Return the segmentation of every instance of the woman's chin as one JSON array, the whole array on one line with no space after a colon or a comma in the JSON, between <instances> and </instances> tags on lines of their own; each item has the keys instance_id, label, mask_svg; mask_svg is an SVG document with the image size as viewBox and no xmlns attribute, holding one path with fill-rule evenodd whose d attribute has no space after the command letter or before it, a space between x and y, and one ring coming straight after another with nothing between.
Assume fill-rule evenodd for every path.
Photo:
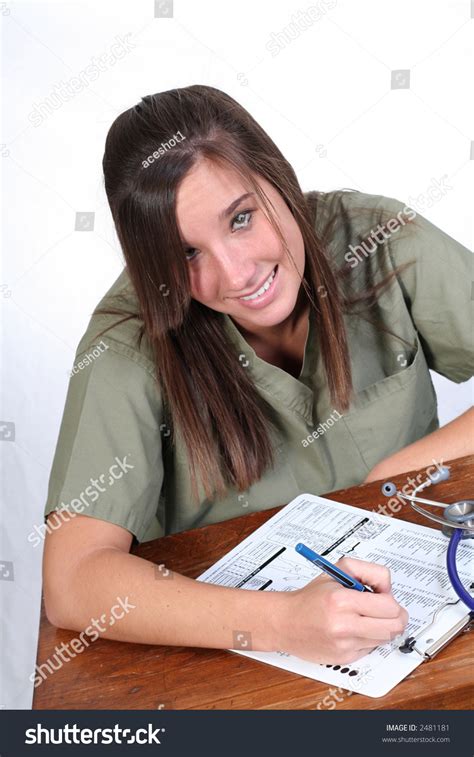
<instances>
[{"instance_id":1,"label":"woman's chin","mask_svg":"<svg viewBox=\"0 0 474 757\"><path fill-rule=\"evenodd\" d=\"M285 321L290 316L294 309L296 298L289 300L287 296L279 301L274 301L266 307L260 309L240 308L236 308L231 315L238 320L245 321L249 326L252 324L259 327L265 327L270 328L278 325Z\"/></svg>"}]
</instances>

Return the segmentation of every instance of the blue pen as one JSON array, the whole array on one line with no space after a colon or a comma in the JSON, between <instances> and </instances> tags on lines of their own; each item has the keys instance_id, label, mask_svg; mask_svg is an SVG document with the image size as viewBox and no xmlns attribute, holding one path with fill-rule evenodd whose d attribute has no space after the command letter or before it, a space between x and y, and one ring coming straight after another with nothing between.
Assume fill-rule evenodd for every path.
<instances>
[{"instance_id":1,"label":"blue pen","mask_svg":"<svg viewBox=\"0 0 474 757\"><path fill-rule=\"evenodd\" d=\"M373 592L371 588L365 586L355 578L349 575L317 553L312 550L303 543L298 543L295 547L296 551L331 577L347 588L353 589L364 592L364 591Z\"/></svg>"}]
</instances>

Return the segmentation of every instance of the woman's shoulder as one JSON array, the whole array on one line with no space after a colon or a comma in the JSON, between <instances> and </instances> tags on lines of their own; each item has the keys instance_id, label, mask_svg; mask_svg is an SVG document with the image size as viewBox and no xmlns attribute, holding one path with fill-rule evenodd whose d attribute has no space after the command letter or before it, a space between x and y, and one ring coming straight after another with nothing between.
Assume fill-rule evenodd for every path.
<instances>
[{"instance_id":1,"label":"woman's shoulder","mask_svg":"<svg viewBox=\"0 0 474 757\"><path fill-rule=\"evenodd\" d=\"M407 205L393 197L380 194L373 194L349 188L342 188L326 192L315 190L303 193L311 210L312 217L316 230L320 235L324 233L325 228L330 221L336 230L343 229L347 232L358 233L362 230L366 230L368 225L378 222L381 217L396 215L401 211L408 211Z\"/></svg>"},{"instance_id":2,"label":"woman's shoulder","mask_svg":"<svg viewBox=\"0 0 474 757\"><path fill-rule=\"evenodd\" d=\"M98 346L106 344L115 353L119 353L141 365L150 372L154 372L153 351L145 333L142 334L143 326L143 321L140 316L138 299L130 279L127 268L125 267L97 304L91 316L87 326L78 344L76 352L76 359Z\"/></svg>"},{"instance_id":3,"label":"woman's shoulder","mask_svg":"<svg viewBox=\"0 0 474 757\"><path fill-rule=\"evenodd\" d=\"M412 228L417 227L417 213L403 202L393 197L379 194L373 194L351 189L340 189L328 192L310 192L305 194L308 202L316 233L336 267L353 269L363 259L372 258L372 263L369 267L374 276L378 267L375 263L375 258L386 257L389 253L389 243L391 252L395 250L394 241L397 247L411 247L405 244L412 239Z\"/></svg>"}]
</instances>

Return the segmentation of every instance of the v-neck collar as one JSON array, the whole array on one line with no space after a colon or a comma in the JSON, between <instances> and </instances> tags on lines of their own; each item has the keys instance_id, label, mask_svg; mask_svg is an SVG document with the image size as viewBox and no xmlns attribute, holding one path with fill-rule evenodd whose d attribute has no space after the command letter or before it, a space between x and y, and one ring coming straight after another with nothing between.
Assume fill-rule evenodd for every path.
<instances>
[{"instance_id":1,"label":"v-neck collar","mask_svg":"<svg viewBox=\"0 0 474 757\"><path fill-rule=\"evenodd\" d=\"M309 325L304 350L303 362L299 377L296 378L279 367L269 363L259 357L243 336L229 315L223 314L226 331L238 348L239 361L244 368L250 371L254 383L261 389L302 417L308 423L313 425L314 395L311 378L315 370L316 344L315 326L313 308L309 309Z\"/></svg>"}]
</instances>

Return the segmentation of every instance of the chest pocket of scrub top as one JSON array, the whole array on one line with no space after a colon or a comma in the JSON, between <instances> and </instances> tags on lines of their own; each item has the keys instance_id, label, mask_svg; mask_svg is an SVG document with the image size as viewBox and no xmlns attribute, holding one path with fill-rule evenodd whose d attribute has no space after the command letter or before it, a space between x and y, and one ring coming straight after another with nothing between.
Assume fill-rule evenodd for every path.
<instances>
[{"instance_id":1,"label":"chest pocket of scrub top","mask_svg":"<svg viewBox=\"0 0 474 757\"><path fill-rule=\"evenodd\" d=\"M181 448L177 450L175 458L175 480L181 484L182 490L173 492L172 500L177 506L177 511L173 513L170 525L173 531L185 530L224 521L236 517L286 504L300 493L288 456L288 451L285 445L272 434L274 449L274 468L265 473L261 480L254 483L246 492L241 493L230 487L227 495L218 500L203 499L199 506L189 506L190 491L188 484L189 461L185 450Z\"/></svg>"},{"instance_id":2,"label":"chest pocket of scrub top","mask_svg":"<svg viewBox=\"0 0 474 757\"><path fill-rule=\"evenodd\" d=\"M399 371L361 389L356 394L350 411L343 419L369 471L377 463L400 449L430 433L438 427L437 406L436 396L422 347L417 333L415 332L415 345L409 355L401 357L397 364L402 366Z\"/></svg>"}]
</instances>

